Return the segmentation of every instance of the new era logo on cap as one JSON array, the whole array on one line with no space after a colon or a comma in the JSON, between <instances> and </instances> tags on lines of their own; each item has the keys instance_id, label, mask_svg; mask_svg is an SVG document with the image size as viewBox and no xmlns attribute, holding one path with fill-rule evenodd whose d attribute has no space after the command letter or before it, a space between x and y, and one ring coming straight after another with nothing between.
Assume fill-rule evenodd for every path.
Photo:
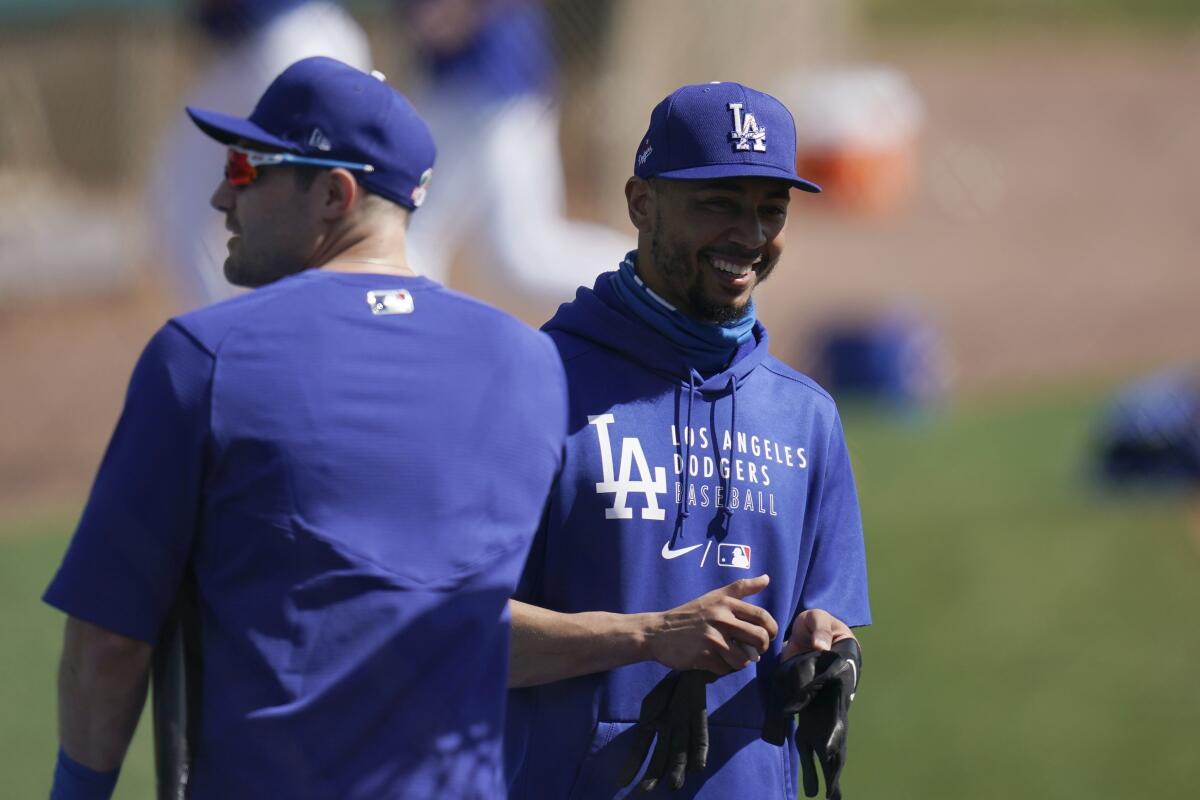
<instances>
[{"instance_id":1,"label":"new era logo on cap","mask_svg":"<svg viewBox=\"0 0 1200 800\"><path fill-rule=\"evenodd\" d=\"M686 85L675 91L656 106L635 160L634 174L642 178L657 177L685 180L755 177L777 178L805 191L820 192L820 187L795 173L796 140L795 124L790 112L774 97L738 83L715 82L710 84Z\"/></svg>"},{"instance_id":2,"label":"new era logo on cap","mask_svg":"<svg viewBox=\"0 0 1200 800\"><path fill-rule=\"evenodd\" d=\"M308 142L310 146L322 151L327 152L332 149L332 145L328 138L320 128L313 128L312 132L309 137Z\"/></svg>"}]
</instances>

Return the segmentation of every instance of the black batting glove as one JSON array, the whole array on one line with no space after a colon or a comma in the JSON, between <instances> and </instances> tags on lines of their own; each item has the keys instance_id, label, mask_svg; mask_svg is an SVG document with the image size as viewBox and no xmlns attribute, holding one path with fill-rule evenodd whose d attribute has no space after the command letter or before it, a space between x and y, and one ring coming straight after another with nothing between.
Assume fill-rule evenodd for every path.
<instances>
[{"instance_id":1,"label":"black batting glove","mask_svg":"<svg viewBox=\"0 0 1200 800\"><path fill-rule=\"evenodd\" d=\"M674 791L682 786L687 772L702 771L706 766L708 746L706 687L716 676L711 673L699 670L677 671L672 670L649 692L642 702L639 719L634 732L633 748L618 778L619 786L626 786L634 780L653 743L657 740L653 756L637 788L645 793L651 791L662 782Z\"/></svg>"},{"instance_id":2,"label":"black batting glove","mask_svg":"<svg viewBox=\"0 0 1200 800\"><path fill-rule=\"evenodd\" d=\"M802 768L804 789L806 797L817 797L819 788L814 760L820 764L824 776L827 800L841 800L839 781L846 758L848 715L861 671L861 651L856 640L846 639L835 643L830 651L814 651L793 656L779 666L773 678L762 737L776 746L785 744L792 717L798 714L795 740Z\"/></svg>"}]
</instances>

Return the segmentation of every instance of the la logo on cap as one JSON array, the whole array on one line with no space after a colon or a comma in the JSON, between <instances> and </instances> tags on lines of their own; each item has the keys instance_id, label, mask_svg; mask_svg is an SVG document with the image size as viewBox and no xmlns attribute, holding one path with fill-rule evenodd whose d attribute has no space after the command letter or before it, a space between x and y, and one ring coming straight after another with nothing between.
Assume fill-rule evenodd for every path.
<instances>
[{"instance_id":1,"label":"la logo on cap","mask_svg":"<svg viewBox=\"0 0 1200 800\"><path fill-rule=\"evenodd\" d=\"M734 129L729 136L735 143L735 149L740 151L751 150L758 152L767 152L765 140L767 131L765 127L759 128L753 113L742 114L743 104L730 102L727 107L732 111Z\"/></svg>"}]
</instances>

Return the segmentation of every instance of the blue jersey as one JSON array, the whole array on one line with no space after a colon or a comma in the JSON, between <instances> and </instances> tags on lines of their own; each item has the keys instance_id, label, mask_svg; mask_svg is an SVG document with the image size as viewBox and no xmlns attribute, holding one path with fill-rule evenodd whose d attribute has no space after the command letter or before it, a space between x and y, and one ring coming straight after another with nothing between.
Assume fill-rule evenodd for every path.
<instances>
[{"instance_id":1,"label":"blue jersey","mask_svg":"<svg viewBox=\"0 0 1200 800\"><path fill-rule=\"evenodd\" d=\"M793 616L805 609L821 607L853 627L870 623L861 519L843 432L833 401L819 386L767 354L767 332L759 325L730 368L706 379L689 368L678 351L628 311L610 285L617 273L601 275L594 290L582 289L546 326L564 359L570 395L566 457L516 597L561 612L603 611L633 613L668 609L739 578L770 574L770 587L746 600L770 611L782 630L760 662L714 681L707 689L711 748L705 773L690 775L679 793L657 790L662 796L795 800L798 761L794 747L776 747L760 739L767 687ZM610 798L628 794L614 780L631 748L630 733L645 695L668 671L651 661L510 693L508 756L512 798Z\"/></svg>"},{"instance_id":2,"label":"blue jersey","mask_svg":"<svg viewBox=\"0 0 1200 800\"><path fill-rule=\"evenodd\" d=\"M192 782L194 798L504 797L501 747L508 651L507 601L517 582L563 450L566 400L562 366L550 339L496 310L421 278L347 274L312 270L171 321L154 336L135 369L122 414L74 539L44 599L73 617L154 644L187 570L196 578L203 654L201 725Z\"/></svg>"},{"instance_id":3,"label":"blue jersey","mask_svg":"<svg viewBox=\"0 0 1200 800\"><path fill-rule=\"evenodd\" d=\"M552 51L552 36L549 18L541 2L502 0L475 0L472 11L480 15L478 26L452 51L436 52L426 49L421 52L435 81L434 92L463 92L477 95L483 102L500 102L527 94L547 93L553 89L553 78L556 67ZM414 6L431 0L413 0Z\"/></svg>"}]
</instances>

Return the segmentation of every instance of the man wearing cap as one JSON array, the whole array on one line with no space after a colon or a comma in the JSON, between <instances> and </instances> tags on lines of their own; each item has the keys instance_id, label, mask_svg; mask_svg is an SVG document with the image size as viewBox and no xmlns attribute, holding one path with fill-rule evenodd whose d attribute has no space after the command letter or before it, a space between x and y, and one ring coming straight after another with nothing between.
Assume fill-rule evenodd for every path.
<instances>
[{"instance_id":1,"label":"man wearing cap","mask_svg":"<svg viewBox=\"0 0 1200 800\"><path fill-rule=\"evenodd\" d=\"M329 58L298 61L272 82L247 120L189 108L200 129L229 147L226 175L211 198L232 233L225 275L255 292L172 319L154 336L135 368L121 416L75 536L44 599L68 614L59 681L60 745L53 798L109 797L143 703L152 655L185 584L193 584L199 643L197 702L189 708L194 756L185 780L192 798L386 798L504 797L501 747L508 648L508 605L562 453L566 398L561 363L550 341L503 313L414 275L405 260L405 224L424 198L435 150L425 124L404 98L380 80Z\"/></svg>"},{"instance_id":2,"label":"man wearing cap","mask_svg":"<svg viewBox=\"0 0 1200 800\"><path fill-rule=\"evenodd\" d=\"M566 368L570 399L565 460L512 606L513 643L507 752L512 798L607 798L626 795L635 779L642 790L710 798L795 798L801 765L807 794L818 791L814 756L824 772L829 797L838 797L848 708L862 659L850 628L870 623L861 519L842 427L834 402L817 384L769 355L767 331L756 319L752 294L778 264L792 189L820 191L795 173L795 127L790 113L774 98L734 82L683 86L655 107L626 188L629 215L638 232L638 249L559 310L543 328L554 339ZM802 707L798 729L791 718Z\"/></svg>"}]
</instances>

